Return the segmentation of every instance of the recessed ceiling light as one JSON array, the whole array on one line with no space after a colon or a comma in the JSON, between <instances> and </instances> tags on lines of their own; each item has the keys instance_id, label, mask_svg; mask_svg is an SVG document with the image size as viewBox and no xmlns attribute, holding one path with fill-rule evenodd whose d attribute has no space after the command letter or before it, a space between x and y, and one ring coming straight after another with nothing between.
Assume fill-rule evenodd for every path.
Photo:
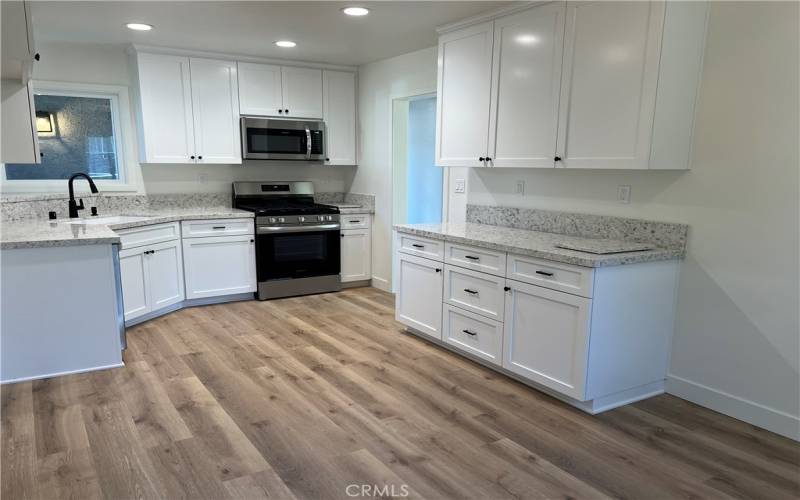
<instances>
[{"instance_id":1,"label":"recessed ceiling light","mask_svg":"<svg viewBox=\"0 0 800 500\"><path fill-rule=\"evenodd\" d=\"M364 16L369 13L369 9L361 7L350 7L342 9L345 14L351 16Z\"/></svg>"},{"instance_id":2,"label":"recessed ceiling light","mask_svg":"<svg viewBox=\"0 0 800 500\"><path fill-rule=\"evenodd\" d=\"M152 25L141 23L128 23L127 22L126 27L132 30L141 31L148 31L152 29L153 27Z\"/></svg>"},{"instance_id":3,"label":"recessed ceiling light","mask_svg":"<svg viewBox=\"0 0 800 500\"><path fill-rule=\"evenodd\" d=\"M282 41L278 41L274 42L276 46L284 48L291 48L296 46L296 43L292 41L284 40L280 40Z\"/></svg>"}]
</instances>

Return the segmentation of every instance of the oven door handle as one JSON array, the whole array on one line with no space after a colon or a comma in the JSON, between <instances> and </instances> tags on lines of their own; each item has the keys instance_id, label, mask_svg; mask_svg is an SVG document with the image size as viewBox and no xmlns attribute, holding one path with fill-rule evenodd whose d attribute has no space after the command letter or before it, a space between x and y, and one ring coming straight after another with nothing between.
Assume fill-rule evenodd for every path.
<instances>
[{"instance_id":1,"label":"oven door handle","mask_svg":"<svg viewBox=\"0 0 800 500\"><path fill-rule=\"evenodd\" d=\"M330 224L311 225L297 226L257 226L256 230L258 234L266 234L283 233L300 232L323 231L338 231L340 228L340 224L336 223Z\"/></svg>"},{"instance_id":2,"label":"oven door handle","mask_svg":"<svg viewBox=\"0 0 800 500\"><path fill-rule=\"evenodd\" d=\"M306 139L306 159L310 159L311 158L312 148L312 141L311 134L310 130L308 126L305 127Z\"/></svg>"}]
</instances>

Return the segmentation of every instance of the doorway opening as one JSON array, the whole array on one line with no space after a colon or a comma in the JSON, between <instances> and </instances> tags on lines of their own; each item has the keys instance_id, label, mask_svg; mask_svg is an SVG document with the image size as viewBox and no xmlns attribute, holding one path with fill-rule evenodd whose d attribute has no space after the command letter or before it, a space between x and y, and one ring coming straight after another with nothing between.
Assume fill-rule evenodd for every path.
<instances>
[{"instance_id":1,"label":"doorway opening","mask_svg":"<svg viewBox=\"0 0 800 500\"><path fill-rule=\"evenodd\" d=\"M393 179L393 224L441 223L443 216L443 169L435 165L436 94L425 94L395 99L393 101L392 151Z\"/></svg>"}]
</instances>

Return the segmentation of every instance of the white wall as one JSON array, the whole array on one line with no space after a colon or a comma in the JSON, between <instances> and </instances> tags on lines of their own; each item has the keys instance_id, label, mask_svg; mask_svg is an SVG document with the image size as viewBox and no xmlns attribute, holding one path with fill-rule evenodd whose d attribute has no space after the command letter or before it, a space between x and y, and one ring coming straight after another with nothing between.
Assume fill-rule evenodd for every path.
<instances>
[{"instance_id":1,"label":"white wall","mask_svg":"<svg viewBox=\"0 0 800 500\"><path fill-rule=\"evenodd\" d=\"M798 316L799 197L798 52L798 3L740 3L714 2L711 9L701 91L696 116L692 170L688 172L654 172L474 169L471 173L469 203L522 206L617 215L689 223L689 252L681 275L669 390L685 398L799 439L800 327ZM616 203L617 185L632 185L631 205ZM526 180L526 196L514 196L515 180Z\"/></svg>"},{"instance_id":2,"label":"white wall","mask_svg":"<svg viewBox=\"0 0 800 500\"><path fill-rule=\"evenodd\" d=\"M434 47L364 65L359 68L359 79L360 163L353 179L351 190L355 192L375 194L376 202L373 230L373 285L386 290L391 290L392 167L391 162L391 139L392 99L436 92L436 48ZM466 195L451 196L450 205L451 216L463 218L466 200ZM467 177L465 169L452 169L461 173L456 175L461 178Z\"/></svg>"},{"instance_id":3,"label":"white wall","mask_svg":"<svg viewBox=\"0 0 800 500\"><path fill-rule=\"evenodd\" d=\"M134 163L131 174L140 192L157 193L200 192L229 192L233 181L260 180L314 180L316 191L346 191L355 171L355 167L337 167L310 165L300 165L290 162L285 164L257 162L246 162L242 165L140 165L134 160L138 157L135 153L130 156ZM36 45L43 59L35 65L34 79L46 80L130 86L130 75L125 47L116 45L65 43L41 43ZM136 127L132 125L130 129L135 134Z\"/></svg>"}]
</instances>

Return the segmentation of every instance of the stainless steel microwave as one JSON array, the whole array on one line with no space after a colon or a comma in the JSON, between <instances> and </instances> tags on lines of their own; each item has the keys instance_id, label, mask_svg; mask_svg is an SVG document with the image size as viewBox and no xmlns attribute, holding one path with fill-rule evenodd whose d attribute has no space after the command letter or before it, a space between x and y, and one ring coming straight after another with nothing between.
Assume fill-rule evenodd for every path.
<instances>
[{"instance_id":1,"label":"stainless steel microwave","mask_svg":"<svg viewBox=\"0 0 800 500\"><path fill-rule=\"evenodd\" d=\"M324 122L316 120L289 120L247 116L241 118L242 155L244 159L279 160L321 161L325 160L326 149L325 126Z\"/></svg>"}]
</instances>

